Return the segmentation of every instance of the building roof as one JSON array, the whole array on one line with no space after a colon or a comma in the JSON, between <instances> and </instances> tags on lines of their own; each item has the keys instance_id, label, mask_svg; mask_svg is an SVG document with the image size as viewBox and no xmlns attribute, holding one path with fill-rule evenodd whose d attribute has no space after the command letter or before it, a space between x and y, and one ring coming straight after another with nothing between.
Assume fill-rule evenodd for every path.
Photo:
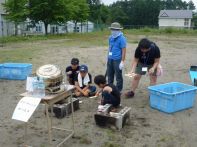
<instances>
[{"instance_id":1,"label":"building roof","mask_svg":"<svg viewBox=\"0 0 197 147\"><path fill-rule=\"evenodd\" d=\"M181 18L192 18L192 10L161 10L159 15L159 19L160 17L161 19L164 18L178 18L176 19Z\"/></svg>"}]
</instances>

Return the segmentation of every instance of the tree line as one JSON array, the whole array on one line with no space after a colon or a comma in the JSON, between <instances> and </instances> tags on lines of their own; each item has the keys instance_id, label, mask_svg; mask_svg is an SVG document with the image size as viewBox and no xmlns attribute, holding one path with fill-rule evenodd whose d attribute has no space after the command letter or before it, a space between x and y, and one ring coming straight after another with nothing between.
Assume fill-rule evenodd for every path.
<instances>
[{"instance_id":1,"label":"tree line","mask_svg":"<svg viewBox=\"0 0 197 147\"><path fill-rule=\"evenodd\" d=\"M160 10L164 9L171 10L177 10L184 9L194 10L195 6L192 0L187 2L180 0L130 0L118 1L108 6L101 3L101 0L7 0L3 5L7 14L6 19L14 22L16 27L21 22L25 22L28 18L34 24L40 21L44 23L45 27L45 31L47 34L47 28L49 24L63 24L70 20L77 24L77 22L84 22L88 20L93 22L96 24L109 24L116 21L119 22L126 27L128 25L135 25L154 26L158 26L158 17ZM196 14L194 18L197 26Z\"/></svg>"},{"instance_id":2,"label":"tree line","mask_svg":"<svg viewBox=\"0 0 197 147\"><path fill-rule=\"evenodd\" d=\"M129 25L134 25L153 26L157 26L158 24L158 18L160 10L165 10L163 9L170 10L187 10L187 9L191 10L195 10L195 6L192 0L188 2L187 2L180 0L130 0L118 1L109 6L106 6L100 3L100 0L88 0L88 1L90 8L90 12L89 19L95 23L102 23L109 24L116 21L119 22L126 27Z\"/></svg>"}]
</instances>

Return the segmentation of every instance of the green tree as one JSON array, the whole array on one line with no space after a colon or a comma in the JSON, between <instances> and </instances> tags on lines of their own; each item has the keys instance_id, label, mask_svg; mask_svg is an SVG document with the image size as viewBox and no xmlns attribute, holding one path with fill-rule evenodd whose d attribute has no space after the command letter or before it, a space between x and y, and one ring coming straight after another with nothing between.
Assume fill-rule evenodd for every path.
<instances>
[{"instance_id":1,"label":"green tree","mask_svg":"<svg viewBox=\"0 0 197 147\"><path fill-rule=\"evenodd\" d=\"M117 7L112 7L111 10L111 22L119 22L119 23L124 25L127 24L128 18L127 14L124 12L124 10Z\"/></svg>"},{"instance_id":2,"label":"green tree","mask_svg":"<svg viewBox=\"0 0 197 147\"><path fill-rule=\"evenodd\" d=\"M15 35L17 35L18 34L17 29L18 31L17 27L19 23L25 21L28 15L27 7L28 1L29 0L7 0L3 5L4 8L7 14L6 17L7 20L12 21L14 22L15 26Z\"/></svg>"},{"instance_id":3,"label":"green tree","mask_svg":"<svg viewBox=\"0 0 197 147\"><path fill-rule=\"evenodd\" d=\"M74 6L73 13L71 19L74 21L75 25L75 30L76 32L77 23L80 22L81 22L81 32L82 30L82 23L86 21L87 21L89 14L89 8L87 2L86 4L86 0L72 0L73 6Z\"/></svg>"},{"instance_id":4,"label":"green tree","mask_svg":"<svg viewBox=\"0 0 197 147\"><path fill-rule=\"evenodd\" d=\"M90 11L89 20L93 22L98 24L99 23L101 22L101 17L100 10L101 4L100 0L87 0L88 6L89 4Z\"/></svg>"},{"instance_id":5,"label":"green tree","mask_svg":"<svg viewBox=\"0 0 197 147\"><path fill-rule=\"evenodd\" d=\"M193 14L193 16L192 21L195 28L196 30L197 28L197 12Z\"/></svg>"},{"instance_id":6,"label":"green tree","mask_svg":"<svg viewBox=\"0 0 197 147\"><path fill-rule=\"evenodd\" d=\"M186 4L188 4L189 10L195 10L195 6L192 0L191 0Z\"/></svg>"},{"instance_id":7,"label":"green tree","mask_svg":"<svg viewBox=\"0 0 197 147\"><path fill-rule=\"evenodd\" d=\"M90 11L89 20L95 23L97 25L95 26L102 30L103 28L103 24L102 26L103 22L105 24L107 24L111 22L110 17L110 10L109 6L107 6L103 4L101 4L101 0L87 0L88 6L89 4Z\"/></svg>"},{"instance_id":8,"label":"green tree","mask_svg":"<svg viewBox=\"0 0 197 147\"><path fill-rule=\"evenodd\" d=\"M100 7L100 16L101 22L107 24L105 23L109 23L108 20L109 22L110 15L110 11L108 7L102 4Z\"/></svg>"},{"instance_id":9,"label":"green tree","mask_svg":"<svg viewBox=\"0 0 197 147\"><path fill-rule=\"evenodd\" d=\"M35 0L29 0L29 17L31 21L37 22L41 21L44 23L45 29L45 33L48 34L48 29L47 29L49 24L54 24L63 23L68 20L69 20L71 15L74 8L72 1L72 0Z\"/></svg>"},{"instance_id":10,"label":"green tree","mask_svg":"<svg viewBox=\"0 0 197 147\"><path fill-rule=\"evenodd\" d=\"M164 8L168 10L174 10L187 9L187 3L185 1L179 0L167 0L165 1L164 2Z\"/></svg>"}]
</instances>

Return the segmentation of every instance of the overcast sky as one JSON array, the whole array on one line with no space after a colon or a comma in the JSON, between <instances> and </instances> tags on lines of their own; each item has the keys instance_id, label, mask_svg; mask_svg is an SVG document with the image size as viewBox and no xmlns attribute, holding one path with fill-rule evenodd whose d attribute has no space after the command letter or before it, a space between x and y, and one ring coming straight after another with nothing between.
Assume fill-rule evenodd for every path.
<instances>
[{"instance_id":1,"label":"overcast sky","mask_svg":"<svg viewBox=\"0 0 197 147\"><path fill-rule=\"evenodd\" d=\"M101 0L104 4L108 5L113 3L114 2L119 1L117 0ZM193 0L194 3L197 9L197 0ZM183 0L188 2L190 0Z\"/></svg>"}]
</instances>

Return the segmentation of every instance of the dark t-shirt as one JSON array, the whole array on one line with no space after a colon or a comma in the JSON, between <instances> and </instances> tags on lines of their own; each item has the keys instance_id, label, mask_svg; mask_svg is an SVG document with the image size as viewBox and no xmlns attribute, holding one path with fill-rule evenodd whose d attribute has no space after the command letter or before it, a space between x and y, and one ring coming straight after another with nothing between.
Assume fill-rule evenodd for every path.
<instances>
[{"instance_id":1,"label":"dark t-shirt","mask_svg":"<svg viewBox=\"0 0 197 147\"><path fill-rule=\"evenodd\" d=\"M154 64L155 57L156 58L160 58L160 50L158 46L154 43L152 42L150 49L151 50L145 53L145 54L141 51L139 47L136 48L135 53L135 58L137 58L140 60L138 61L145 65L150 65Z\"/></svg>"},{"instance_id":2,"label":"dark t-shirt","mask_svg":"<svg viewBox=\"0 0 197 147\"><path fill-rule=\"evenodd\" d=\"M65 73L66 72L67 75L67 72L72 71L72 74L68 75L70 79L71 78L74 79L74 78L78 72L80 67L79 65L76 69L72 69L71 65L70 67L69 65L66 69Z\"/></svg>"},{"instance_id":3,"label":"dark t-shirt","mask_svg":"<svg viewBox=\"0 0 197 147\"><path fill-rule=\"evenodd\" d=\"M90 81L87 83L90 84L92 83L92 77L90 73L88 73ZM78 74L81 74L79 73L77 74L76 75L74 79L74 82L78 82ZM83 82L84 78L82 78L82 82L83 86L79 88L83 88L82 89L86 87L86 84L85 86Z\"/></svg>"},{"instance_id":4,"label":"dark t-shirt","mask_svg":"<svg viewBox=\"0 0 197 147\"><path fill-rule=\"evenodd\" d=\"M120 93L116 86L112 84L108 84L105 86L108 86L112 88L112 90L111 94L118 99L119 102L120 100Z\"/></svg>"}]
</instances>

